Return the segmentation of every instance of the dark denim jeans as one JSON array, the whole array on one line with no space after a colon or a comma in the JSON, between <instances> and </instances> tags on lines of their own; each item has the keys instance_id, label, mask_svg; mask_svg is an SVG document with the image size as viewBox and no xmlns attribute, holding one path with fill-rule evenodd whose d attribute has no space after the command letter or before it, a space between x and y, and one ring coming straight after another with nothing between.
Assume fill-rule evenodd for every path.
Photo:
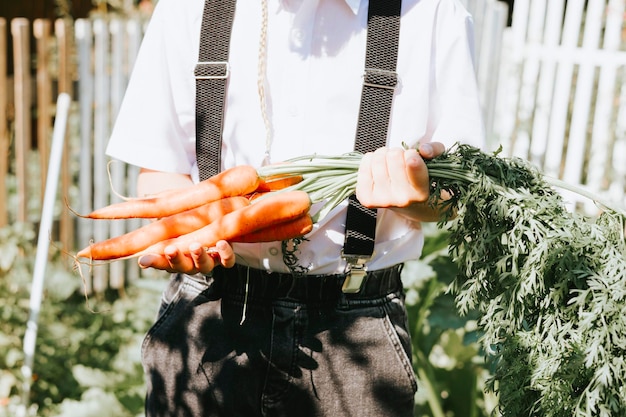
<instances>
[{"instance_id":1,"label":"dark denim jeans","mask_svg":"<svg viewBox=\"0 0 626 417\"><path fill-rule=\"evenodd\" d=\"M164 416L212 417L216 416L369 417L412 417L414 396L417 386L411 363L411 350L399 267L370 273L360 293L347 295L341 292L342 276L294 278L288 275L268 274L242 267L216 271L213 278L174 276L164 294L157 321L147 334L143 344L143 360L148 382L146 413L149 417Z\"/></svg>"}]
</instances>

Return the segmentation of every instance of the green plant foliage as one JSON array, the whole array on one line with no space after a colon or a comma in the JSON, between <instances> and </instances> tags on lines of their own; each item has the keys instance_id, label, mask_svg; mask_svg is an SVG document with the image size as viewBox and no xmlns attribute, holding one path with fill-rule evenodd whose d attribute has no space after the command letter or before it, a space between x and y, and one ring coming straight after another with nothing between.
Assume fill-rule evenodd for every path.
<instances>
[{"instance_id":1,"label":"green plant foliage","mask_svg":"<svg viewBox=\"0 0 626 417\"><path fill-rule=\"evenodd\" d=\"M485 382L489 375L480 347L475 314L460 315L456 309L453 295L447 291L457 273L456 266L448 254L448 235L446 231L438 229L432 225L424 225L426 237L422 258L418 261L407 263L402 273L406 291L406 301L412 335L414 368L418 377L419 389L416 398L416 416L445 417L470 417L489 416L497 401L496 396L484 392Z\"/></svg>"},{"instance_id":2,"label":"green plant foliage","mask_svg":"<svg viewBox=\"0 0 626 417\"><path fill-rule=\"evenodd\" d=\"M112 293L88 302L98 313L91 312L82 293L80 276L68 264L68 259L54 253L46 271L46 288L40 315L31 394L31 416L81 416L96 417L115 416L120 417L137 415L143 411L144 381L140 358L140 345L143 335L153 321L161 287L139 284L128 289L124 298ZM32 244L34 232L26 226L18 224L0 230L1 239L0 254L0 402L0 416L12 416L21 404L21 386L23 379L20 369L23 363L22 341L29 313L28 304L35 250Z\"/></svg>"},{"instance_id":3,"label":"green plant foliage","mask_svg":"<svg viewBox=\"0 0 626 417\"><path fill-rule=\"evenodd\" d=\"M454 197L450 202L459 212L449 223L451 253L459 270L453 285L458 307L461 313L479 311L483 346L494 366L494 373L488 388L499 392L499 411L504 416L521 417L626 416L626 361L626 241L624 237L625 213L607 209L596 220L584 218L566 209L561 197L534 168L522 160L500 158L495 155L487 155L471 147L461 146L438 159L441 164L448 164L468 177L459 179L435 178L435 191L448 190Z\"/></svg>"}]
</instances>

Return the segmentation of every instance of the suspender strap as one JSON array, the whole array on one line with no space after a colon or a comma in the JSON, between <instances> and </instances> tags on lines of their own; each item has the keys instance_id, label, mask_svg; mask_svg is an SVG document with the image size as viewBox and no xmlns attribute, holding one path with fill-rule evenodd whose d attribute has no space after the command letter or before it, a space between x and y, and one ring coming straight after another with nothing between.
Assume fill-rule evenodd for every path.
<instances>
[{"instance_id":1,"label":"suspender strap","mask_svg":"<svg viewBox=\"0 0 626 417\"><path fill-rule=\"evenodd\" d=\"M220 172L223 117L227 82L229 74L228 53L236 0L206 0L201 31L199 61L195 69L196 83L196 142L197 160L201 181ZM396 68L400 25L401 0L370 0L369 5L365 67L360 110L355 140L355 150L364 153L386 145L391 106L397 82ZM377 210L365 209L353 195L349 200L343 256L352 270L344 286L344 292L357 292L365 274L364 264L373 254Z\"/></svg>"},{"instance_id":2,"label":"suspender strap","mask_svg":"<svg viewBox=\"0 0 626 417\"><path fill-rule=\"evenodd\" d=\"M386 145L391 106L397 82L396 66L397 62L400 22L401 0L370 0L364 80L362 90L361 104L355 140L355 150L363 153L372 151ZM353 194L349 199L343 255L353 273L360 269L364 272L364 263L373 255L377 211L363 207ZM349 288L344 287L344 291L351 292ZM360 281L355 284L360 286Z\"/></svg>"},{"instance_id":3,"label":"suspender strap","mask_svg":"<svg viewBox=\"0 0 626 417\"><path fill-rule=\"evenodd\" d=\"M195 69L196 85L196 157L201 181L220 172L221 162L221 149L224 107L226 95L226 86L229 75L228 59L231 33L234 16L236 0L206 0L203 15L200 38L199 59Z\"/></svg>"}]
</instances>

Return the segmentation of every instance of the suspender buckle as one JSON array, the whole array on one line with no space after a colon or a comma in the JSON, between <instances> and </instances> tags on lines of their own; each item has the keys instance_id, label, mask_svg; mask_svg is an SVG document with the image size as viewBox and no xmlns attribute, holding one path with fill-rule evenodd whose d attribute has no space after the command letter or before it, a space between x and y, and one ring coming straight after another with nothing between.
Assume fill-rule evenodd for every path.
<instances>
[{"instance_id":1,"label":"suspender buckle","mask_svg":"<svg viewBox=\"0 0 626 417\"><path fill-rule=\"evenodd\" d=\"M347 274L342 287L342 292L348 294L354 294L360 292L362 286L365 280L367 273L367 268L365 264L372 257L353 256L341 254L347 263Z\"/></svg>"},{"instance_id":2,"label":"suspender buckle","mask_svg":"<svg viewBox=\"0 0 626 417\"><path fill-rule=\"evenodd\" d=\"M393 90L395 89L398 83L398 75L396 72L387 70L372 68L366 68L363 76L364 80L364 86Z\"/></svg>"},{"instance_id":3,"label":"suspender buckle","mask_svg":"<svg viewBox=\"0 0 626 417\"><path fill-rule=\"evenodd\" d=\"M195 68L194 73L196 79L227 79L229 76L229 65L227 61L202 61L198 62Z\"/></svg>"}]
</instances>

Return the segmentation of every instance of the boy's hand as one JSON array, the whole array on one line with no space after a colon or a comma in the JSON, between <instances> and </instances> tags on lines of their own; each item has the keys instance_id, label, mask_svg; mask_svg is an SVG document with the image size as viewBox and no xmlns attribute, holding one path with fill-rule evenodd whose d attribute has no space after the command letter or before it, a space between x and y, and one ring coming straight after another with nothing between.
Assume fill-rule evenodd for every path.
<instances>
[{"instance_id":1,"label":"boy's hand","mask_svg":"<svg viewBox=\"0 0 626 417\"><path fill-rule=\"evenodd\" d=\"M192 275L198 273L208 274L218 265L228 268L234 266L236 258L232 247L227 241L218 241L215 248L206 249L199 244L194 244L190 245L188 253L182 253L173 246L168 246L164 251L164 255L152 254L145 255L139 258L138 263L141 268L153 268L175 273L183 273Z\"/></svg>"},{"instance_id":2,"label":"boy's hand","mask_svg":"<svg viewBox=\"0 0 626 417\"><path fill-rule=\"evenodd\" d=\"M428 170L423 159L431 159L443 153L445 149L443 144L436 142L421 145L418 150L412 149L406 150L398 148L382 148L364 155L358 173L356 193L358 199L365 207L374 208L408 208L417 203L424 203L429 199L430 185Z\"/></svg>"}]
</instances>

